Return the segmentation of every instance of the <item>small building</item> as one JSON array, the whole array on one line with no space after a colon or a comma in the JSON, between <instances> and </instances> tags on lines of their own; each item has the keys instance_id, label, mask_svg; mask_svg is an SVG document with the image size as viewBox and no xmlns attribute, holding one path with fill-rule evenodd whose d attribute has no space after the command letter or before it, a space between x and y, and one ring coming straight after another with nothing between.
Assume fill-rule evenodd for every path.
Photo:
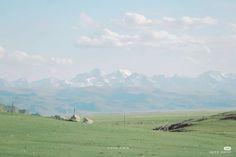
<instances>
[{"instance_id":1,"label":"small building","mask_svg":"<svg viewBox=\"0 0 236 157\"><path fill-rule=\"evenodd\" d=\"M71 121L78 122L80 121L80 116L79 115L75 115L75 113L72 117L71 116L69 120Z\"/></svg>"},{"instance_id":2,"label":"small building","mask_svg":"<svg viewBox=\"0 0 236 157\"><path fill-rule=\"evenodd\" d=\"M75 122L79 122L81 118L80 117L80 116L75 114L75 109L74 107L74 112L73 116L71 116L69 120Z\"/></svg>"}]
</instances>

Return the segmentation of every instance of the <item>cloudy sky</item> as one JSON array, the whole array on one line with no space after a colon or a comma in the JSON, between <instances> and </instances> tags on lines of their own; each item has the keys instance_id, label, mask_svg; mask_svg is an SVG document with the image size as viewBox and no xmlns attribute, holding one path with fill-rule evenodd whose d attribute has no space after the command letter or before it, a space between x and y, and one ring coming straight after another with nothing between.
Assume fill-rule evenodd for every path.
<instances>
[{"instance_id":1,"label":"cloudy sky","mask_svg":"<svg viewBox=\"0 0 236 157\"><path fill-rule=\"evenodd\" d=\"M215 70L227 73L236 73L236 0L167 0L163 1L159 0L139 0L133 1L121 0L117 1L113 0L101 0L97 1L87 0L42 0L38 1L34 0L0 0L0 77L12 80L23 77L33 80L48 77L53 77L65 79L71 78L78 73L87 72L95 68L98 68L108 72L119 69L129 69L130 71L142 73L149 75L162 74L169 76L176 74L190 76L194 76L200 73L210 70Z\"/></svg>"}]
</instances>

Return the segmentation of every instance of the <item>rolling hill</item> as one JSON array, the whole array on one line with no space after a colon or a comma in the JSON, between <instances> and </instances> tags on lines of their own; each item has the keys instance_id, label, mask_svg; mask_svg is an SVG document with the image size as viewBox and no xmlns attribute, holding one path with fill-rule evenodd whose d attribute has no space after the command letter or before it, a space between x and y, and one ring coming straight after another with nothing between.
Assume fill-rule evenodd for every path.
<instances>
[{"instance_id":1,"label":"rolling hill","mask_svg":"<svg viewBox=\"0 0 236 157\"><path fill-rule=\"evenodd\" d=\"M164 111L187 110L221 109L226 108L236 108L236 74L225 74L215 71L210 71L193 78L183 77L176 75L172 77L158 76L148 76L137 73L132 73L127 70L120 70L110 73L106 73L97 69L95 69L90 72L79 74L69 80L63 80L51 78L33 81L31 82L24 78L11 81L0 79L0 101L6 104L10 104L14 101L16 106L27 109L32 112L38 112L41 114L51 114L62 113L66 114L70 113L74 107L81 112L115 112Z\"/></svg>"}]
</instances>

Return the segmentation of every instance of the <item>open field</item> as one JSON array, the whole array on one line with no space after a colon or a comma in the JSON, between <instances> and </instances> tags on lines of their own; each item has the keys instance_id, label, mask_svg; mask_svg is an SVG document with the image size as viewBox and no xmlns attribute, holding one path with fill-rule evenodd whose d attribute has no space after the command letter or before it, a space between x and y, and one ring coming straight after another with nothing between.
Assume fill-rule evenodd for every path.
<instances>
[{"instance_id":1,"label":"open field","mask_svg":"<svg viewBox=\"0 0 236 157\"><path fill-rule=\"evenodd\" d=\"M203 157L224 156L231 157L236 156L235 148L236 148L236 120L219 120L221 115L210 117L208 116L217 114L212 112L191 112L185 113L183 112L169 113L135 114L126 115L126 122L125 127L123 121L123 115L114 115L94 116L90 117L96 122L94 124L88 125L80 123L56 120L51 118L37 117L27 115L4 113L0 113L0 156L3 157L54 157L104 157L104 156L111 157L140 157L148 157L152 156L167 157ZM209 118L198 122L194 125L186 128L185 132L172 132L154 131L153 128L165 124L166 122L173 123L192 118L197 119L204 116ZM223 146L232 146L232 152L224 151Z\"/></svg>"}]
</instances>

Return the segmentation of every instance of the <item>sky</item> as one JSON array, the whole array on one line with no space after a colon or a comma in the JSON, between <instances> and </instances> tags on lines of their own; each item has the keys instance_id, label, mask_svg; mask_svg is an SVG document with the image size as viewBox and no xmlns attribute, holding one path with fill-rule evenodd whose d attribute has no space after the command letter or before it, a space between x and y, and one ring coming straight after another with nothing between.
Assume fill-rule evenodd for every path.
<instances>
[{"instance_id":1,"label":"sky","mask_svg":"<svg viewBox=\"0 0 236 157\"><path fill-rule=\"evenodd\" d=\"M128 69L132 72L142 73L148 75L156 75L163 74L167 76L171 76L176 74L192 77L209 70L220 71L224 73L236 73L236 0L180 0L167 0L163 1L159 0L132 0L128 1L124 0L98 0L100 1L84 0L23 0L0 0L0 78L11 80L22 78L26 78L30 80L52 77L63 79L68 79L72 78L79 73L88 72L93 69L97 68L107 72L111 72L120 69Z\"/></svg>"}]
</instances>

